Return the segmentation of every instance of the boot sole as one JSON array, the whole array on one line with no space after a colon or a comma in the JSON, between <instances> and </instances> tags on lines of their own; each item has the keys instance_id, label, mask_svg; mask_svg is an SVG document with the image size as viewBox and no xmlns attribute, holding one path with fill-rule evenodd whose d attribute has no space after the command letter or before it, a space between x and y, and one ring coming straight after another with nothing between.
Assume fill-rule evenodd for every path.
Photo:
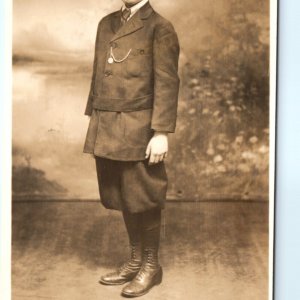
<instances>
[{"instance_id":1,"label":"boot sole","mask_svg":"<svg viewBox=\"0 0 300 300\"><path fill-rule=\"evenodd\" d=\"M103 285L110 286L124 285L123 284L130 282L130 280L122 282L117 283L113 283L100 280L97 282Z\"/></svg>"},{"instance_id":2,"label":"boot sole","mask_svg":"<svg viewBox=\"0 0 300 300\"><path fill-rule=\"evenodd\" d=\"M140 293L134 294L129 294L125 292L122 292L121 295L127 298L133 298L142 296L148 293L153 287L161 284L162 280L163 273L161 268L161 272L158 273L157 278L155 278L155 281L151 287L145 291Z\"/></svg>"}]
</instances>

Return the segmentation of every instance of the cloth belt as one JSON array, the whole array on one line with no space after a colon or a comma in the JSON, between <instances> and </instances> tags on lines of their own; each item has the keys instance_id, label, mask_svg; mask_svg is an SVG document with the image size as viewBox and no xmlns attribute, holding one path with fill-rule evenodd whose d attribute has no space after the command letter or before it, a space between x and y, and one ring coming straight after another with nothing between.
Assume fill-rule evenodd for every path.
<instances>
[{"instance_id":1,"label":"cloth belt","mask_svg":"<svg viewBox=\"0 0 300 300\"><path fill-rule=\"evenodd\" d=\"M152 109L153 107L153 94L145 96L139 98L131 99L121 99L105 98L98 96L92 96L93 106L94 109L102 110L106 111L125 112L142 110L147 109Z\"/></svg>"}]
</instances>

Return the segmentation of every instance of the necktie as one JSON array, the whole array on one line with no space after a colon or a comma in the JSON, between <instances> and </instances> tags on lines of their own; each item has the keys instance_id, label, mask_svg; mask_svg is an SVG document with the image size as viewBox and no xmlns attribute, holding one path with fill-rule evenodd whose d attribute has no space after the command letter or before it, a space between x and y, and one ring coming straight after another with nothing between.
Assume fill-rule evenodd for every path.
<instances>
[{"instance_id":1,"label":"necktie","mask_svg":"<svg viewBox=\"0 0 300 300\"><path fill-rule=\"evenodd\" d=\"M126 7L122 12L122 24L123 24L127 21L131 14L131 9Z\"/></svg>"}]
</instances>

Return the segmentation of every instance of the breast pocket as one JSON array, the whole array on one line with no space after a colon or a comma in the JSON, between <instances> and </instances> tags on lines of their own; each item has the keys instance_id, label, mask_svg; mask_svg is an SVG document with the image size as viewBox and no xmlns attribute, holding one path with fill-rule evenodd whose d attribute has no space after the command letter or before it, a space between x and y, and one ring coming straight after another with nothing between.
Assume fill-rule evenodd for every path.
<instances>
[{"instance_id":1,"label":"breast pocket","mask_svg":"<svg viewBox=\"0 0 300 300\"><path fill-rule=\"evenodd\" d=\"M152 67L152 54L151 49L147 48L141 48L137 49L132 49L132 50L126 62L126 70L128 75L132 77L137 77L150 75L148 74L151 73Z\"/></svg>"}]
</instances>

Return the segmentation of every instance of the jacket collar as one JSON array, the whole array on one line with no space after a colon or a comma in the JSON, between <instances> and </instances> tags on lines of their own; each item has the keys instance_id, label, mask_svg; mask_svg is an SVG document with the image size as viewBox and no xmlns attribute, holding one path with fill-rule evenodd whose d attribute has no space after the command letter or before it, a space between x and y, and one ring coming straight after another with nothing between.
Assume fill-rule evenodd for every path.
<instances>
[{"instance_id":1,"label":"jacket collar","mask_svg":"<svg viewBox=\"0 0 300 300\"><path fill-rule=\"evenodd\" d=\"M113 17L112 24L112 28L115 34L112 38L111 41L113 41L132 33L144 27L144 22L142 21L148 18L149 18L153 11L153 9L149 2L148 2L142 7L141 7L137 13L135 13L133 17L121 27L121 15L122 11L121 10L115 13Z\"/></svg>"},{"instance_id":2,"label":"jacket collar","mask_svg":"<svg viewBox=\"0 0 300 300\"><path fill-rule=\"evenodd\" d=\"M140 18L142 19L146 19L150 17L150 16L153 12L154 11L152 7L149 2L149 0L139 11Z\"/></svg>"}]
</instances>

